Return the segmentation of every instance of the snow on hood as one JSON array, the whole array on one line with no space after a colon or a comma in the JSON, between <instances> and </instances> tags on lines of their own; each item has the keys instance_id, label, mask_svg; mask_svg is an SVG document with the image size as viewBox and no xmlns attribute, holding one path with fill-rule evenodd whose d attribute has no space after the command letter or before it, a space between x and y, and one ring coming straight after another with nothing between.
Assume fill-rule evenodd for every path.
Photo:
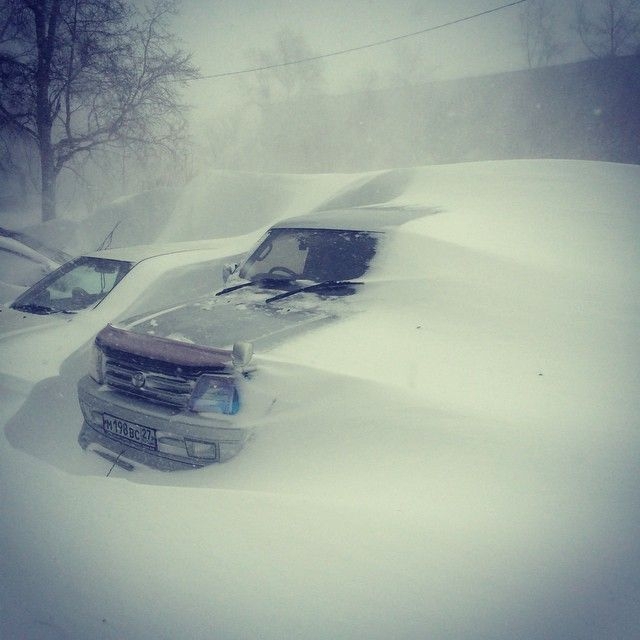
<instances>
[{"instance_id":1,"label":"snow on hood","mask_svg":"<svg viewBox=\"0 0 640 640\"><path fill-rule=\"evenodd\" d=\"M316 294L303 294L270 304L265 303L266 299L279 291L249 287L216 297L210 297L162 312L129 321L120 322L117 326L136 333L189 342L209 347L229 348L237 341L248 341L254 343L257 348L265 348L295 333L336 315L344 306L338 301L321 301Z\"/></svg>"}]
</instances>

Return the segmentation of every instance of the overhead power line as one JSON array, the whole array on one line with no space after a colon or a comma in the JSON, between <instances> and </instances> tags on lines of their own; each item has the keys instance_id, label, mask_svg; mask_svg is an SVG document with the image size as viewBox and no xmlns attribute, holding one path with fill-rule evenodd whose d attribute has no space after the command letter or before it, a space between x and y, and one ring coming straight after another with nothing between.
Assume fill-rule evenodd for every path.
<instances>
[{"instance_id":1,"label":"overhead power line","mask_svg":"<svg viewBox=\"0 0 640 640\"><path fill-rule=\"evenodd\" d=\"M207 75L200 76L200 79L213 79L250 73L315 61L347 54L387 44L404 39L413 37L448 27L506 9L526 2L529 0L515 0L515 1L474 14L453 20L417 31L370 43L350 48L317 55L269 65Z\"/></svg>"}]
</instances>

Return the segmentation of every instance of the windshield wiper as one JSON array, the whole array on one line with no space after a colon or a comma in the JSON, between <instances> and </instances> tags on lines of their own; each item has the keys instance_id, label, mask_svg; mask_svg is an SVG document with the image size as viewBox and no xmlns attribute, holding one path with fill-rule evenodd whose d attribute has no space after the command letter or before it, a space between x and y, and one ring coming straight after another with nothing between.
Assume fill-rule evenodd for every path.
<instances>
[{"instance_id":1,"label":"windshield wiper","mask_svg":"<svg viewBox=\"0 0 640 640\"><path fill-rule=\"evenodd\" d=\"M254 285L259 286L275 287L285 283L289 284L293 280L286 278L277 278L266 277L255 280L252 280L223 289L214 295L218 296L238 290L242 288Z\"/></svg>"},{"instance_id":2,"label":"windshield wiper","mask_svg":"<svg viewBox=\"0 0 640 640\"><path fill-rule=\"evenodd\" d=\"M266 303L270 303L296 294L302 292L331 289L354 285L363 285L364 281L340 280L328 280L298 288L280 293L265 300Z\"/></svg>"},{"instance_id":3,"label":"windshield wiper","mask_svg":"<svg viewBox=\"0 0 640 640\"><path fill-rule=\"evenodd\" d=\"M219 291L215 294L215 296L219 296L251 285L254 284L252 281L248 281L243 283L228 287Z\"/></svg>"},{"instance_id":4,"label":"windshield wiper","mask_svg":"<svg viewBox=\"0 0 640 640\"><path fill-rule=\"evenodd\" d=\"M59 310L48 307L44 305L40 305L32 303L29 303L17 306L12 307L17 310L40 315L48 315L52 314L59 313Z\"/></svg>"}]
</instances>

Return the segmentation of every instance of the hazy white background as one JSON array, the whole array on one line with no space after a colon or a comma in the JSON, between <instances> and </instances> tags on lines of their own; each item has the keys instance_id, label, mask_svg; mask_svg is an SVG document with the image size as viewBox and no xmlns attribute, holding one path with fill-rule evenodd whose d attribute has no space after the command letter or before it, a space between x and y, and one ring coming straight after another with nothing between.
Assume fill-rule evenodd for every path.
<instances>
[{"instance_id":1,"label":"hazy white background","mask_svg":"<svg viewBox=\"0 0 640 640\"><path fill-rule=\"evenodd\" d=\"M181 14L175 22L176 31L182 38L205 76L232 72L254 67L249 53L253 49L269 49L273 46L279 32L288 29L302 36L313 55L322 55L414 33L509 4L507 0L354 0L350 2L327 0L316 2L302 0L223 0L211 3L204 0L183 0ZM399 67L410 67L416 76L431 80L480 75L525 68L527 64L523 45L520 19L524 3L456 24L375 47L324 59L324 66L328 81L327 89L332 92L345 92L357 88L363 77L374 73L384 78ZM233 91L245 75L214 79L203 79L193 85L193 94L199 108L206 110L206 98ZM573 42L564 53L565 59L573 59L585 53ZM571 2L560 2L560 13L570 27Z\"/></svg>"}]
</instances>

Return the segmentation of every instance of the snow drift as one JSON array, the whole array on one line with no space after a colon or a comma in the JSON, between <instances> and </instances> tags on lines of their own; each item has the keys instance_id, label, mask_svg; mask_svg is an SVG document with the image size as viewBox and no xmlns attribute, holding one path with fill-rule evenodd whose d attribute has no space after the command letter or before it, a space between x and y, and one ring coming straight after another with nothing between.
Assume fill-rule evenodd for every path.
<instances>
[{"instance_id":1,"label":"snow drift","mask_svg":"<svg viewBox=\"0 0 640 640\"><path fill-rule=\"evenodd\" d=\"M258 182L273 195L259 212L250 201L241 206L242 176L235 175L227 196L258 228L283 215L339 205L439 212L406 223L392 241L370 281L357 297L357 314L257 356L256 388L274 400L270 412L256 420L253 439L234 461L195 472L164 474L150 470L130 475L82 452L75 442L81 421L74 385L85 369L86 352L60 353L60 373L30 386L18 379L3 379L0 477L3 488L1 621L1 637L50 638L428 638L440 639L634 638L640 625L638 524L639 307L640 167L573 161L515 161L427 167L353 176L262 176ZM188 236L242 231L226 220L213 224L230 210L206 196L206 183L187 191L161 231ZM247 198L255 203L255 189L247 186Z\"/></svg>"}]
</instances>

